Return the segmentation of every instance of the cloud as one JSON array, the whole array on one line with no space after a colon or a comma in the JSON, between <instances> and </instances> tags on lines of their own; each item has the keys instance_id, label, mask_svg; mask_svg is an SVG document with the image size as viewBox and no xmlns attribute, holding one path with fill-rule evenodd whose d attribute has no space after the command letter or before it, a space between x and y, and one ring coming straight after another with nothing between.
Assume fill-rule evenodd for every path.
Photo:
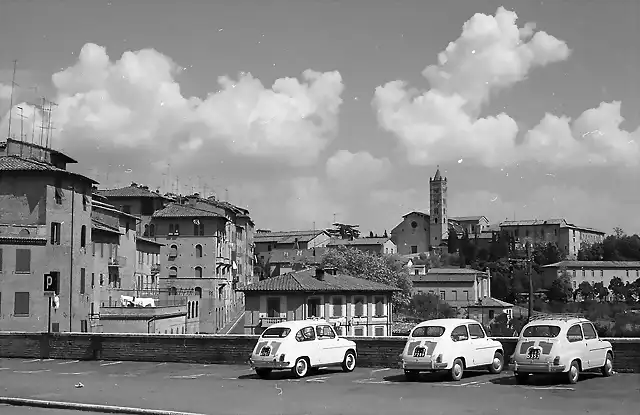
<instances>
[{"instance_id":1,"label":"cloud","mask_svg":"<svg viewBox=\"0 0 640 415\"><path fill-rule=\"evenodd\" d=\"M11 95L11 86L6 84L0 83L0 100L9 100Z\"/></svg>"},{"instance_id":2,"label":"cloud","mask_svg":"<svg viewBox=\"0 0 640 415\"><path fill-rule=\"evenodd\" d=\"M600 166L610 164L614 164L632 167L638 166L640 162L640 127L631 133L619 128L624 119L621 114L621 102L615 101L610 103L602 102L598 107L587 110L572 122L570 118L565 116L557 116L547 113L540 123L527 133L520 154L521 160L526 157L544 161L548 164L558 167Z\"/></svg>"},{"instance_id":3,"label":"cloud","mask_svg":"<svg viewBox=\"0 0 640 415\"><path fill-rule=\"evenodd\" d=\"M352 190L354 186L367 190L373 185L383 180L390 174L392 166L388 158L376 158L366 151L362 151L354 153L347 150L339 150L326 161L326 175L336 185L345 187Z\"/></svg>"},{"instance_id":4,"label":"cloud","mask_svg":"<svg viewBox=\"0 0 640 415\"><path fill-rule=\"evenodd\" d=\"M490 168L510 162L518 150L515 139L518 132L518 124L504 112L494 116L479 117L482 106L497 92L524 80L532 69L567 59L571 52L564 42L542 31L535 32L535 26L531 22L520 28L516 24L517 14L500 7L494 17L478 13L463 25L461 36L438 55L438 64L428 66L422 73L432 87L424 93L414 88L408 89L404 81L393 81L376 88L372 104L377 111L378 121L382 128L394 134L406 148L409 161L414 164L426 165L472 157Z\"/></svg>"},{"instance_id":5,"label":"cloud","mask_svg":"<svg viewBox=\"0 0 640 415\"><path fill-rule=\"evenodd\" d=\"M293 78L278 78L269 89L249 73L240 73L237 78L222 76L218 78L219 90L204 98L184 96L176 79L184 71L172 59L153 49L124 52L118 61L111 61L104 47L88 43L83 46L75 65L53 75L52 80L57 92L57 107L52 118L61 143L68 148L83 146L90 150L102 147L137 149L145 148L154 151L159 158L175 155L177 149L188 157L210 146L242 157L269 158L294 165L306 165L315 162L320 152L335 135L343 85L340 73L336 71L323 73L310 70L304 71L300 80Z\"/></svg>"}]
</instances>

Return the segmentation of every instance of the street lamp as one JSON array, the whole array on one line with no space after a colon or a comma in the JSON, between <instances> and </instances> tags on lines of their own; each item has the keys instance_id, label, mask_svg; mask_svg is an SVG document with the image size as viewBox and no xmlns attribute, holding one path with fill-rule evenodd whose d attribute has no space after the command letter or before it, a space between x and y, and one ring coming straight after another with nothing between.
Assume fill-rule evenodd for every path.
<instances>
[{"instance_id":1,"label":"street lamp","mask_svg":"<svg viewBox=\"0 0 640 415\"><path fill-rule=\"evenodd\" d=\"M526 273L528 277L529 289L528 314L528 321L532 321L531 320L533 313L533 288L531 270L531 245L528 240L525 245L526 257L525 263L526 269Z\"/></svg>"}]
</instances>

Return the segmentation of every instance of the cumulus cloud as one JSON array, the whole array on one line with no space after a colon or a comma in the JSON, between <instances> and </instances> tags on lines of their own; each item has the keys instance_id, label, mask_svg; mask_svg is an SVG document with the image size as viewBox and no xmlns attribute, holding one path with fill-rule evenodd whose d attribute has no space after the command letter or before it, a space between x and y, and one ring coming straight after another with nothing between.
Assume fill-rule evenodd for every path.
<instances>
[{"instance_id":1,"label":"cumulus cloud","mask_svg":"<svg viewBox=\"0 0 640 415\"><path fill-rule=\"evenodd\" d=\"M505 113L479 118L482 105L488 101L492 94L524 80L532 69L567 59L571 51L564 42L542 31L535 32L535 26L529 23L522 27L517 27L517 14L500 7L494 17L478 13L463 25L461 36L438 55L438 64L429 66L421 73L429 81L431 88L425 92L408 88L404 81L393 81L376 88L373 104L377 112L378 121L382 128L396 135L406 148L409 161L415 164L433 164L438 161L449 161L464 158L474 158L491 168L513 159L517 150L515 141L518 130L516 122Z\"/></svg>"},{"instance_id":2,"label":"cumulus cloud","mask_svg":"<svg viewBox=\"0 0 640 415\"><path fill-rule=\"evenodd\" d=\"M301 78L278 78L271 87L266 87L249 73L240 73L237 78L222 76L218 78L219 90L204 98L184 96L176 79L183 69L169 57L153 49L126 52L116 61L111 61L104 47L89 43L83 46L75 65L53 75L52 80L58 94L56 101L58 105L53 118L60 139L67 147L86 144L134 148L146 147L171 153L177 148L188 154L193 154L209 144L224 148L232 154L261 158L275 158L294 165L305 165L315 161L320 152L336 133L338 112L342 101L340 96L344 88L341 76L337 71L322 73L310 70L303 72Z\"/></svg>"},{"instance_id":3,"label":"cumulus cloud","mask_svg":"<svg viewBox=\"0 0 640 415\"><path fill-rule=\"evenodd\" d=\"M388 158L377 158L366 151L361 151L354 153L347 150L339 150L327 160L326 167L326 176L336 184L349 187L356 186L367 189L372 185L385 179L391 171L391 163Z\"/></svg>"},{"instance_id":4,"label":"cumulus cloud","mask_svg":"<svg viewBox=\"0 0 640 415\"><path fill-rule=\"evenodd\" d=\"M10 99L11 93L11 87L12 86L1 83L0 84L0 100L6 100Z\"/></svg>"}]
</instances>

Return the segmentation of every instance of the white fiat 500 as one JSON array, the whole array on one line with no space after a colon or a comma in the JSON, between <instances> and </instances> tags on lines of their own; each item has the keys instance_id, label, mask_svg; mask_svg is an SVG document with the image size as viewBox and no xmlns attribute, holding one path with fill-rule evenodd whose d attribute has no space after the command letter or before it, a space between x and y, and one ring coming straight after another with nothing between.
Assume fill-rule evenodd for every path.
<instances>
[{"instance_id":1,"label":"white fiat 500","mask_svg":"<svg viewBox=\"0 0 640 415\"><path fill-rule=\"evenodd\" d=\"M457 381L461 379L465 369L482 367L488 369L491 373L498 374L503 370L504 362L504 350L501 342L488 338L481 324L474 320L468 319L436 319L419 323L411 332L402 354L402 363L406 379L415 380L420 372L431 371L448 371L451 379Z\"/></svg>"},{"instance_id":2,"label":"white fiat 500","mask_svg":"<svg viewBox=\"0 0 640 415\"><path fill-rule=\"evenodd\" d=\"M599 369L604 376L611 376L613 372L613 352L611 343L599 338L593 324L582 316L570 315L543 315L532 319L522 330L512 358L513 359L515 376L518 383L528 383L530 374L545 373L555 373L565 375L568 383L575 384L578 380L580 371Z\"/></svg>"},{"instance_id":3,"label":"white fiat 500","mask_svg":"<svg viewBox=\"0 0 640 415\"><path fill-rule=\"evenodd\" d=\"M329 323L323 320L303 320L301 321L287 321L269 326L261 335L254 349L249 361L258 376L265 379L274 370L290 370L298 379L306 376L310 370L322 367L339 366L346 372L352 372L356 366L357 351L355 342L339 337Z\"/></svg>"}]
</instances>

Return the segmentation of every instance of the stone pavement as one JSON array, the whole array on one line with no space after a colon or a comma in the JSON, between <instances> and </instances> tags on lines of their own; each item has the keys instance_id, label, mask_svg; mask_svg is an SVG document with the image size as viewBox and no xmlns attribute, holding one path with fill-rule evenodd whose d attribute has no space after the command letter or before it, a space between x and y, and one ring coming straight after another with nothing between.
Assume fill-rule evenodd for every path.
<instances>
[{"instance_id":1,"label":"stone pavement","mask_svg":"<svg viewBox=\"0 0 640 415\"><path fill-rule=\"evenodd\" d=\"M258 379L247 366L158 363L147 362L69 361L26 359L0 359L0 396L180 411L204 414L325 414L478 414L532 415L551 414L575 415L590 414L638 415L640 404L640 374L618 374L608 379L597 375L585 375L577 385L561 385L544 378L529 387L516 385L510 372L494 375L484 372L468 373L461 382L449 382L436 375L423 376L419 382L405 382L399 369L357 369L351 374L329 369L301 380L293 379L289 373L276 373L268 380ZM74 387L80 382L85 386L79 388ZM68 415L61 411L54 415Z\"/></svg>"}]
</instances>

